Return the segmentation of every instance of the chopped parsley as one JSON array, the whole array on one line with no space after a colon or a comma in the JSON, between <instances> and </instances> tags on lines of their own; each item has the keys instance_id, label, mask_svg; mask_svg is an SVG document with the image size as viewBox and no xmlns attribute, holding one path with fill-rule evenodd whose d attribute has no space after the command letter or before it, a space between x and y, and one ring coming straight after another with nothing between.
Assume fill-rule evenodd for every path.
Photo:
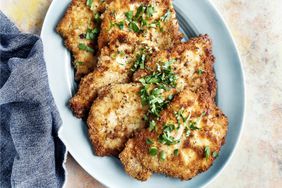
<instances>
[{"instance_id":1,"label":"chopped parsley","mask_svg":"<svg viewBox=\"0 0 282 188\"><path fill-rule=\"evenodd\" d=\"M149 153L152 157L153 156L157 155L158 151L156 147L153 146L149 148Z\"/></svg>"},{"instance_id":2,"label":"chopped parsley","mask_svg":"<svg viewBox=\"0 0 282 188\"><path fill-rule=\"evenodd\" d=\"M203 117L206 113L204 111L199 118L198 118L196 122L191 122L190 125L190 129L193 130L198 130L202 129L198 127Z\"/></svg>"},{"instance_id":3,"label":"chopped parsley","mask_svg":"<svg viewBox=\"0 0 282 188\"><path fill-rule=\"evenodd\" d=\"M76 68L78 66L80 66L84 64L84 62L78 61L75 62L75 63Z\"/></svg>"},{"instance_id":4,"label":"chopped parsley","mask_svg":"<svg viewBox=\"0 0 282 188\"><path fill-rule=\"evenodd\" d=\"M156 123L153 119L151 122L150 120L149 126L149 130L150 132L156 129Z\"/></svg>"},{"instance_id":5,"label":"chopped parsley","mask_svg":"<svg viewBox=\"0 0 282 188\"><path fill-rule=\"evenodd\" d=\"M161 28L161 24L162 20L164 22L168 20L170 18L171 14L170 10L169 10L162 16L158 19L156 19L153 21L149 23L150 19L151 17L152 19L154 12L155 14L155 8L151 5L145 5L141 4L137 9L135 15L134 12L131 10L129 11L124 14L126 18L124 21L130 30L136 33L140 33L141 31L145 31L144 27L153 28L159 27L159 28L162 32L164 31L162 27ZM112 26L120 26L116 24L111 24L111 27L109 28L112 28Z\"/></svg>"},{"instance_id":6,"label":"chopped parsley","mask_svg":"<svg viewBox=\"0 0 282 188\"><path fill-rule=\"evenodd\" d=\"M169 9L160 19L160 20L165 22L166 21L170 18L171 13Z\"/></svg>"},{"instance_id":7,"label":"chopped parsley","mask_svg":"<svg viewBox=\"0 0 282 188\"><path fill-rule=\"evenodd\" d=\"M166 159L166 155L164 151L161 151L160 153L160 157L161 161L164 161Z\"/></svg>"},{"instance_id":8,"label":"chopped parsley","mask_svg":"<svg viewBox=\"0 0 282 188\"><path fill-rule=\"evenodd\" d=\"M140 5L137 9L137 11L134 17L135 20L137 20L142 16L146 9L146 6Z\"/></svg>"},{"instance_id":9,"label":"chopped parsley","mask_svg":"<svg viewBox=\"0 0 282 188\"><path fill-rule=\"evenodd\" d=\"M133 11L129 11L125 13L125 15L127 19L127 21L130 21L128 22L132 21L133 13Z\"/></svg>"},{"instance_id":10,"label":"chopped parsley","mask_svg":"<svg viewBox=\"0 0 282 188\"><path fill-rule=\"evenodd\" d=\"M136 22L132 21L134 22L130 22L129 24L129 28L135 32L138 33L140 30Z\"/></svg>"},{"instance_id":11,"label":"chopped parsley","mask_svg":"<svg viewBox=\"0 0 282 188\"><path fill-rule=\"evenodd\" d=\"M189 121L191 116L191 111L187 117L184 117L184 108L182 108L177 112L175 112L175 114L177 121L179 127L181 124L181 120L182 122L182 124L187 128L188 128L187 125Z\"/></svg>"},{"instance_id":12,"label":"chopped parsley","mask_svg":"<svg viewBox=\"0 0 282 188\"><path fill-rule=\"evenodd\" d=\"M178 156L179 153L179 149L175 149L173 153L174 153L174 156Z\"/></svg>"},{"instance_id":13,"label":"chopped parsley","mask_svg":"<svg viewBox=\"0 0 282 188\"><path fill-rule=\"evenodd\" d=\"M203 74L203 70L201 69L199 69L198 72L199 75L202 75Z\"/></svg>"},{"instance_id":14,"label":"chopped parsley","mask_svg":"<svg viewBox=\"0 0 282 188\"><path fill-rule=\"evenodd\" d=\"M147 20L143 19L141 19L141 27L144 27L148 25L148 24Z\"/></svg>"},{"instance_id":15,"label":"chopped parsley","mask_svg":"<svg viewBox=\"0 0 282 188\"><path fill-rule=\"evenodd\" d=\"M87 52L92 52L93 54L94 50L94 49L82 43L79 43L78 47L80 50L89 51Z\"/></svg>"},{"instance_id":16,"label":"chopped parsley","mask_svg":"<svg viewBox=\"0 0 282 188\"><path fill-rule=\"evenodd\" d=\"M190 136L191 130L190 129L186 127L185 130L185 136L188 137Z\"/></svg>"},{"instance_id":17,"label":"chopped parsley","mask_svg":"<svg viewBox=\"0 0 282 188\"><path fill-rule=\"evenodd\" d=\"M124 27L124 21L120 21L120 22L116 24L122 31Z\"/></svg>"},{"instance_id":18,"label":"chopped parsley","mask_svg":"<svg viewBox=\"0 0 282 188\"><path fill-rule=\"evenodd\" d=\"M94 16L94 20L96 23L100 23L101 21L100 14L98 13L97 12Z\"/></svg>"},{"instance_id":19,"label":"chopped parsley","mask_svg":"<svg viewBox=\"0 0 282 188\"><path fill-rule=\"evenodd\" d=\"M191 130L199 130L201 128L197 127L197 123L195 122L191 122L189 127L190 127Z\"/></svg>"},{"instance_id":20,"label":"chopped parsley","mask_svg":"<svg viewBox=\"0 0 282 188\"><path fill-rule=\"evenodd\" d=\"M137 54L137 56L136 60L131 69L131 71L135 72L136 70L140 68L140 69L144 69L145 67L146 56L145 53L140 53L142 54Z\"/></svg>"},{"instance_id":21,"label":"chopped parsley","mask_svg":"<svg viewBox=\"0 0 282 188\"><path fill-rule=\"evenodd\" d=\"M149 5L148 7L147 5L146 12L146 17L148 18L152 17L154 12L155 12L155 10L153 6Z\"/></svg>"},{"instance_id":22,"label":"chopped parsley","mask_svg":"<svg viewBox=\"0 0 282 188\"><path fill-rule=\"evenodd\" d=\"M176 76L173 72L171 66L171 64L175 61L173 60L166 62L162 67L158 67L157 71L156 71L150 75L144 77L139 80L142 84L143 86L140 91L141 100L143 105L148 105L149 107L149 115L154 115L152 116L158 117L161 110L165 108L169 103L172 99L172 95L166 99L163 96L164 91L176 87L176 81L177 77ZM153 85L153 90L152 88Z\"/></svg>"},{"instance_id":23,"label":"chopped parsley","mask_svg":"<svg viewBox=\"0 0 282 188\"><path fill-rule=\"evenodd\" d=\"M148 119L147 115L144 115L143 118L144 121L148 121Z\"/></svg>"},{"instance_id":24,"label":"chopped parsley","mask_svg":"<svg viewBox=\"0 0 282 188\"><path fill-rule=\"evenodd\" d=\"M92 40L96 38L98 36L99 30L98 28L90 29L89 27L86 32L85 38L88 40Z\"/></svg>"},{"instance_id":25,"label":"chopped parsley","mask_svg":"<svg viewBox=\"0 0 282 188\"><path fill-rule=\"evenodd\" d=\"M133 32L138 33L143 30L142 27L144 27L148 25L148 19L153 16L154 11L155 13L154 7L150 5L146 6L144 5L140 5L137 9L136 13L134 15L132 10L125 13L126 21L128 22L128 26L130 30L135 31ZM145 16L142 15L146 14L145 15Z\"/></svg>"},{"instance_id":26,"label":"chopped parsley","mask_svg":"<svg viewBox=\"0 0 282 188\"><path fill-rule=\"evenodd\" d=\"M163 131L161 135L159 136L158 141L163 144L168 145L170 145L179 143L180 140L176 140L172 135L171 137L171 132L176 128L174 124L165 124L163 127Z\"/></svg>"},{"instance_id":27,"label":"chopped parsley","mask_svg":"<svg viewBox=\"0 0 282 188\"><path fill-rule=\"evenodd\" d=\"M204 150L204 152L206 160L210 157L210 150L209 146L206 146Z\"/></svg>"},{"instance_id":28,"label":"chopped parsley","mask_svg":"<svg viewBox=\"0 0 282 188\"><path fill-rule=\"evenodd\" d=\"M212 155L214 157L212 158L217 158L219 156L218 152L214 151Z\"/></svg>"},{"instance_id":29,"label":"chopped parsley","mask_svg":"<svg viewBox=\"0 0 282 188\"><path fill-rule=\"evenodd\" d=\"M153 144L153 141L149 138L147 138L146 141L147 144L149 145Z\"/></svg>"},{"instance_id":30,"label":"chopped parsley","mask_svg":"<svg viewBox=\"0 0 282 188\"><path fill-rule=\"evenodd\" d=\"M149 107L148 113L147 115L155 117L159 117L161 110L165 108L169 104L173 97L172 95L166 98L162 97L165 90L169 90L176 87L176 80L177 78L175 74L173 73L171 65L175 62L174 58L173 60L166 62L161 66L158 66L156 71L151 74L144 77L139 80L143 86L140 91L139 95L140 94L142 105L148 105ZM162 134L158 137L158 141L163 144L169 145L178 143L180 142L169 134L176 128L174 124L170 124L168 123L163 126ZM137 59L137 63L133 68L137 69L138 68L144 68L143 65L145 60L145 56L139 55ZM152 119L149 124L149 131L156 130L156 122ZM149 151L150 155L155 155L157 152L157 148L151 147ZM161 158L165 159L165 152L160 152ZM147 144L149 142L146 140Z\"/></svg>"},{"instance_id":31,"label":"chopped parsley","mask_svg":"<svg viewBox=\"0 0 282 188\"><path fill-rule=\"evenodd\" d=\"M94 0L87 0L86 3L86 5L90 7L91 9L93 1Z\"/></svg>"}]
</instances>

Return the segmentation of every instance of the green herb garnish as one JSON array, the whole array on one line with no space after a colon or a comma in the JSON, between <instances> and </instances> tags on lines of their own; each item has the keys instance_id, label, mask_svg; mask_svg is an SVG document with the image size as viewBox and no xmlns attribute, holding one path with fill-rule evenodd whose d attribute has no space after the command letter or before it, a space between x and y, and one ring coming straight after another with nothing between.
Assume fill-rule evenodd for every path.
<instances>
[{"instance_id":1,"label":"green herb garnish","mask_svg":"<svg viewBox=\"0 0 282 188\"><path fill-rule=\"evenodd\" d=\"M125 15L128 21L132 21L133 13L133 11L129 11L125 13Z\"/></svg>"},{"instance_id":2,"label":"green herb garnish","mask_svg":"<svg viewBox=\"0 0 282 188\"><path fill-rule=\"evenodd\" d=\"M153 141L149 138L146 139L146 144L150 145L153 144Z\"/></svg>"},{"instance_id":3,"label":"green herb garnish","mask_svg":"<svg viewBox=\"0 0 282 188\"><path fill-rule=\"evenodd\" d=\"M140 68L140 69L144 69L145 67L146 55L144 54L137 54L137 56L136 60L131 69L131 71L135 72L136 70Z\"/></svg>"},{"instance_id":4,"label":"green herb garnish","mask_svg":"<svg viewBox=\"0 0 282 188\"><path fill-rule=\"evenodd\" d=\"M191 122L189 128L192 130L199 130L200 128L196 126L198 124L195 122Z\"/></svg>"},{"instance_id":5,"label":"green herb garnish","mask_svg":"<svg viewBox=\"0 0 282 188\"><path fill-rule=\"evenodd\" d=\"M166 107L172 99L171 95L169 98L165 99L163 96L164 91L176 87L176 75L173 73L171 65L174 61L173 59L172 61L166 62L163 67L159 67L156 72L155 72L150 75L144 77L139 80L142 83L143 87L140 91L141 100L143 105L149 105L149 114L153 115L157 117L159 116L160 111ZM155 86L154 89L151 89L150 85L151 86Z\"/></svg>"},{"instance_id":6,"label":"green herb garnish","mask_svg":"<svg viewBox=\"0 0 282 188\"><path fill-rule=\"evenodd\" d=\"M156 129L156 123L153 119L151 122L150 120L149 126L149 130L150 132Z\"/></svg>"},{"instance_id":7,"label":"green herb garnish","mask_svg":"<svg viewBox=\"0 0 282 188\"><path fill-rule=\"evenodd\" d=\"M84 64L84 62L78 61L76 61L75 64L75 66L80 66Z\"/></svg>"},{"instance_id":8,"label":"green herb garnish","mask_svg":"<svg viewBox=\"0 0 282 188\"><path fill-rule=\"evenodd\" d=\"M199 69L198 72L199 75L202 75L203 71L204 70Z\"/></svg>"},{"instance_id":9,"label":"green herb garnish","mask_svg":"<svg viewBox=\"0 0 282 188\"><path fill-rule=\"evenodd\" d=\"M191 132L189 128L186 127L185 130L185 136L188 137L189 137Z\"/></svg>"},{"instance_id":10,"label":"green herb garnish","mask_svg":"<svg viewBox=\"0 0 282 188\"><path fill-rule=\"evenodd\" d=\"M94 0L87 0L86 3L86 5L90 7L91 9L93 1Z\"/></svg>"},{"instance_id":11,"label":"green herb garnish","mask_svg":"<svg viewBox=\"0 0 282 188\"><path fill-rule=\"evenodd\" d=\"M94 16L94 20L96 23L100 23L101 21L100 14L98 13L97 12Z\"/></svg>"},{"instance_id":12,"label":"green herb garnish","mask_svg":"<svg viewBox=\"0 0 282 188\"><path fill-rule=\"evenodd\" d=\"M179 143L179 140L177 140L172 136L170 135L172 131L176 129L176 126L174 124L168 123L163 126L163 133L159 136L158 141L163 144L167 145L171 145L174 144Z\"/></svg>"},{"instance_id":13,"label":"green herb garnish","mask_svg":"<svg viewBox=\"0 0 282 188\"><path fill-rule=\"evenodd\" d=\"M137 8L137 11L134 17L135 20L137 20L141 17L144 12L146 8L145 6L141 5Z\"/></svg>"},{"instance_id":14,"label":"green herb garnish","mask_svg":"<svg viewBox=\"0 0 282 188\"><path fill-rule=\"evenodd\" d=\"M149 148L149 153L152 157L153 156L157 155L158 151L156 147L153 146Z\"/></svg>"},{"instance_id":15,"label":"green herb garnish","mask_svg":"<svg viewBox=\"0 0 282 188\"><path fill-rule=\"evenodd\" d=\"M141 21L141 27L147 26L148 24L147 20L146 20L142 18Z\"/></svg>"},{"instance_id":16,"label":"green herb garnish","mask_svg":"<svg viewBox=\"0 0 282 188\"><path fill-rule=\"evenodd\" d=\"M219 156L218 152L214 151L212 155L214 157L212 158L217 158Z\"/></svg>"},{"instance_id":17,"label":"green herb garnish","mask_svg":"<svg viewBox=\"0 0 282 188\"><path fill-rule=\"evenodd\" d=\"M96 28L92 29L88 28L86 32L86 39L88 40L92 40L94 39L98 36L99 30L100 29Z\"/></svg>"},{"instance_id":18,"label":"green herb garnish","mask_svg":"<svg viewBox=\"0 0 282 188\"><path fill-rule=\"evenodd\" d=\"M137 24L135 23L137 22L130 22L129 24L129 28L135 32L138 33L140 30Z\"/></svg>"},{"instance_id":19,"label":"green herb garnish","mask_svg":"<svg viewBox=\"0 0 282 188\"><path fill-rule=\"evenodd\" d=\"M210 150L209 146L206 146L204 150L204 152L206 160L210 157Z\"/></svg>"},{"instance_id":20,"label":"green herb garnish","mask_svg":"<svg viewBox=\"0 0 282 188\"><path fill-rule=\"evenodd\" d=\"M89 51L87 52L92 52L93 54L94 50L94 49L82 43L79 43L78 47L80 50Z\"/></svg>"},{"instance_id":21,"label":"green herb garnish","mask_svg":"<svg viewBox=\"0 0 282 188\"><path fill-rule=\"evenodd\" d=\"M164 161L166 159L166 155L164 151L161 151L160 153L160 157L161 161Z\"/></svg>"},{"instance_id":22,"label":"green herb garnish","mask_svg":"<svg viewBox=\"0 0 282 188\"><path fill-rule=\"evenodd\" d=\"M160 19L161 21L165 21L164 22L168 20L171 14L170 10L168 10Z\"/></svg>"},{"instance_id":23,"label":"green herb garnish","mask_svg":"<svg viewBox=\"0 0 282 188\"><path fill-rule=\"evenodd\" d=\"M175 156L178 156L179 152L179 149L175 149L173 153L174 153Z\"/></svg>"},{"instance_id":24,"label":"green herb garnish","mask_svg":"<svg viewBox=\"0 0 282 188\"><path fill-rule=\"evenodd\" d=\"M122 31L124 28L124 21L120 21L120 22L116 24Z\"/></svg>"},{"instance_id":25,"label":"green herb garnish","mask_svg":"<svg viewBox=\"0 0 282 188\"><path fill-rule=\"evenodd\" d=\"M147 18L148 18L152 17L154 12L155 12L155 10L153 6L147 6L146 10L146 14Z\"/></svg>"},{"instance_id":26,"label":"green herb garnish","mask_svg":"<svg viewBox=\"0 0 282 188\"><path fill-rule=\"evenodd\" d=\"M133 11L129 11L125 13L125 16L128 23L128 27L133 31L137 33L139 33L142 29L143 31L142 27L149 25L147 19L153 16L154 11L154 7L150 5L148 6L140 5L137 9L137 10L134 16L133 13ZM142 15L145 14L145 16Z\"/></svg>"}]
</instances>

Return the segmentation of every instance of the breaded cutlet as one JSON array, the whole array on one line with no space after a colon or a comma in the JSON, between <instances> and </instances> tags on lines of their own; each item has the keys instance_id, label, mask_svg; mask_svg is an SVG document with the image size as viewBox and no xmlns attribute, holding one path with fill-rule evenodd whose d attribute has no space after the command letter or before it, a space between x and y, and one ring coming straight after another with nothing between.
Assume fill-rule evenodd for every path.
<instances>
[{"instance_id":1,"label":"breaded cutlet","mask_svg":"<svg viewBox=\"0 0 282 188\"><path fill-rule=\"evenodd\" d=\"M216 80L213 66L214 64L214 57L212 53L212 43L208 35L199 35L201 36L189 39L189 41L181 43L169 49L160 51L160 52L152 54L151 60L146 62L145 65L146 68L140 69L134 73L133 77L133 81L139 82L141 78L151 74L155 72L158 68L164 66L166 63L171 61L171 66L174 72L177 76L177 83L176 90L181 91L184 87L189 86L189 88L195 91L198 89L204 89L209 92L211 97L215 99L216 93Z\"/></svg>"},{"instance_id":2,"label":"breaded cutlet","mask_svg":"<svg viewBox=\"0 0 282 188\"><path fill-rule=\"evenodd\" d=\"M70 100L70 106L75 116L81 118L87 115L93 101L96 97L99 89L104 86L115 83L128 83L133 72L141 66L143 66L145 61L149 58L151 53L159 50L169 48L180 42L182 34L179 32L179 28L175 17L175 13L170 0L160 1L162 0L114 0L107 8L102 17L102 28L99 40L104 45L98 45L101 47L101 51L98 62L97 69L82 79L79 85L78 93ZM111 16L113 15L120 15L118 16ZM107 25L111 22L110 26Z\"/></svg>"},{"instance_id":3,"label":"breaded cutlet","mask_svg":"<svg viewBox=\"0 0 282 188\"><path fill-rule=\"evenodd\" d=\"M56 28L57 32L63 37L65 46L69 49L73 57L73 64L75 68L75 79L79 82L80 78L93 71L96 65L97 61L96 55L98 51L98 47L97 42L100 29L100 14L104 11L105 7L105 2L101 4L100 0L93 0L92 4L87 4L88 0L72 0L65 13L63 17L60 21Z\"/></svg>"},{"instance_id":4,"label":"breaded cutlet","mask_svg":"<svg viewBox=\"0 0 282 188\"><path fill-rule=\"evenodd\" d=\"M95 151L96 155L100 156L107 155L118 155L123 148L128 139L132 137L134 133L140 130L145 127L145 120L139 117L146 113L147 109L146 107L142 106L140 98L138 94L141 85L137 83L129 83L127 84L116 84L107 86L100 90L97 98L93 104L91 108L90 115L87 120L89 136Z\"/></svg>"},{"instance_id":5,"label":"breaded cutlet","mask_svg":"<svg viewBox=\"0 0 282 188\"><path fill-rule=\"evenodd\" d=\"M186 88L176 96L166 109L162 111L160 116L156 121L156 126L154 130L145 129L141 131L133 138L128 141L125 148L119 155L121 161L124 166L125 170L130 176L143 181L149 179L152 173L159 173L184 180L188 180L200 173L205 171L210 168L218 154L222 145L224 144L228 126L228 121L226 117L218 107L214 103L208 92L199 90L196 92L192 91L188 88ZM139 164L137 169L135 164Z\"/></svg>"},{"instance_id":6,"label":"breaded cutlet","mask_svg":"<svg viewBox=\"0 0 282 188\"><path fill-rule=\"evenodd\" d=\"M122 29L123 31L130 32L147 43L150 46L156 46L162 49L166 49L172 45L174 41L181 40L183 36L179 31L178 24L176 17L175 11L172 4L172 0L112 0L112 2L107 5L107 10L103 15L103 21L101 25L101 31L98 42L100 48L106 45L112 36L115 31Z\"/></svg>"},{"instance_id":7,"label":"breaded cutlet","mask_svg":"<svg viewBox=\"0 0 282 188\"><path fill-rule=\"evenodd\" d=\"M87 123L89 130L89 136L97 155L101 156L110 155L117 155L124 148L126 141L142 128L144 128L144 117L148 112L148 105L142 105L140 93L143 84L137 83L135 84L120 84L108 86L98 94L98 98L94 101L89 114ZM205 90L213 99L216 87L214 74L213 71L213 61L214 59L211 52L211 42L207 36L199 36L201 37L194 38L185 43L176 45L175 47L169 50L163 50L153 53L151 58L145 65L149 71L145 72L141 72L142 69L136 72L135 79L140 80L139 76L146 80L156 73L157 66L164 67L166 63L175 60L171 65L172 71L176 77L176 86L170 90L164 91L162 95L163 99L167 96L176 94L182 91L184 87L189 86L192 91ZM199 70L202 70L201 74L199 74ZM209 84L213 82L213 86ZM134 119L134 123L130 121Z\"/></svg>"}]
</instances>

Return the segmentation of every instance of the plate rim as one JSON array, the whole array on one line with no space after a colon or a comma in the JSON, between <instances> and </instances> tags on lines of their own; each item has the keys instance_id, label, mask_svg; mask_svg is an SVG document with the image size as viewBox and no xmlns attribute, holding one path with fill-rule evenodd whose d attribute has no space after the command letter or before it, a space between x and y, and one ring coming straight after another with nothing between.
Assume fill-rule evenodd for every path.
<instances>
[{"instance_id":1,"label":"plate rim","mask_svg":"<svg viewBox=\"0 0 282 188\"><path fill-rule=\"evenodd\" d=\"M209 0L204 1L207 2L208 6L214 11L216 15L222 23L227 31L228 34L234 47L235 51L234 51L239 61L238 65L240 69L242 82L242 117L241 119L239 132L234 146L227 159L216 172L213 176L206 181L203 185L205 187L212 183L214 181L230 162L233 158L235 153L238 148L239 143L241 140L243 131L245 126L246 104L246 85L245 74L240 53L238 46L226 21L214 3ZM67 150L73 157L76 161L87 173L98 181L103 185L107 187L109 187L109 185L101 178L92 173L90 169L88 169L87 165L84 161L80 160L79 156L74 152L72 147L69 146L68 141L66 141L62 132L63 127L64 127L62 122L62 125L59 130L58 133L59 137L63 142L66 146ZM57 2L59 0L53 0L50 5L44 19L41 30L40 36L42 39L43 45L44 47L44 30L47 28L46 23L47 18L50 17L53 7ZM50 84L50 82L49 75L48 73L48 80ZM69 2L72 0L64 0ZM46 68L47 66L47 61L45 61L46 63ZM67 180L68 179L66 179L65 184ZM67 175L67 170L66 173Z\"/></svg>"}]
</instances>

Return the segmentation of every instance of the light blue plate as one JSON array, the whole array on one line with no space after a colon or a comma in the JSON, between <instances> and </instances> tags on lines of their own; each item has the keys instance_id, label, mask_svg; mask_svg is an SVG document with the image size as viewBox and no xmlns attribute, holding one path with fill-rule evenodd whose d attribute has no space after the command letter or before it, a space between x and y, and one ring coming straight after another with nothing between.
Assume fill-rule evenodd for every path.
<instances>
[{"instance_id":1,"label":"light blue plate","mask_svg":"<svg viewBox=\"0 0 282 188\"><path fill-rule=\"evenodd\" d=\"M239 56L236 47L229 31L223 20L211 3L207 0L176 0L174 3L181 29L185 32L187 38L200 34L208 34L213 41L213 51L216 58L215 71L218 82L217 103L229 119L229 128L226 142L220 153L219 157L208 171L197 176L189 181L182 181L160 175L155 175L149 180L145 182L139 182L126 175L120 163L117 159L109 157L98 157L93 155L87 133L86 126L83 121L74 117L67 105L68 101L71 97L75 86L71 64L71 56L64 46L61 37L55 32L55 28L58 22L63 15L70 0L53 0L45 19L41 34L43 41L48 74L51 89L63 121L63 127L58 134L66 145L69 151L82 167L91 175L105 185L109 187L124 188L128 187L133 188L156 188L160 187L165 188L203 187L216 177L230 159L239 140L243 124L245 99L244 88L244 78Z\"/></svg>"}]
</instances>

